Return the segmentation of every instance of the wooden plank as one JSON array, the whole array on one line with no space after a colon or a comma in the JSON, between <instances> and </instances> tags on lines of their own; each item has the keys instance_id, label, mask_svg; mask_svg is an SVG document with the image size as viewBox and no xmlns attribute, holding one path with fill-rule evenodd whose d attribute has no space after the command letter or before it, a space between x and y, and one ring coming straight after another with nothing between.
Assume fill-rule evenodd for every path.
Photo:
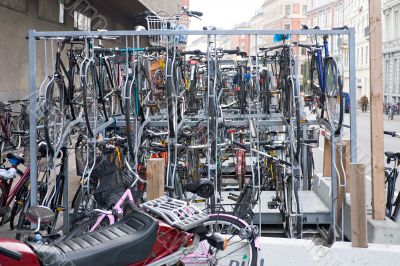
<instances>
[{"instance_id":1,"label":"wooden plank","mask_svg":"<svg viewBox=\"0 0 400 266\"><path fill-rule=\"evenodd\" d=\"M331 144L330 140L326 137L324 137L324 145L323 164L323 176L326 177L330 177L331 175L331 156L332 158L331 151Z\"/></svg>"},{"instance_id":2,"label":"wooden plank","mask_svg":"<svg viewBox=\"0 0 400 266\"><path fill-rule=\"evenodd\" d=\"M350 206L351 210L351 238L353 247L365 248L368 246L367 239L367 224L366 209L365 178L365 164L351 164L350 170L351 178Z\"/></svg>"},{"instance_id":3,"label":"wooden plank","mask_svg":"<svg viewBox=\"0 0 400 266\"><path fill-rule=\"evenodd\" d=\"M372 156L371 160L372 174L372 199L373 219L380 220L385 220L385 190L384 167L384 153L383 120L383 103L382 58L382 43L381 8L381 0L369 0L369 9L370 61L370 98L371 108L370 112L371 116L371 152Z\"/></svg>"},{"instance_id":4,"label":"wooden plank","mask_svg":"<svg viewBox=\"0 0 400 266\"><path fill-rule=\"evenodd\" d=\"M147 200L152 200L160 197L164 195L164 188L165 166L165 159L163 158L151 158L147 160L146 176L147 180L146 190L147 192Z\"/></svg>"}]
</instances>

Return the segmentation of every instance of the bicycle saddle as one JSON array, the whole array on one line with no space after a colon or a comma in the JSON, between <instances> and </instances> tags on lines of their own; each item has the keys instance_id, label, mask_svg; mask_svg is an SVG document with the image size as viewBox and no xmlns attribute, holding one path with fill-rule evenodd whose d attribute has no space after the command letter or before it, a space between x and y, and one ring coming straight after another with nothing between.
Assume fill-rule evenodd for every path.
<instances>
[{"instance_id":1,"label":"bicycle saddle","mask_svg":"<svg viewBox=\"0 0 400 266\"><path fill-rule=\"evenodd\" d=\"M389 159L394 159L397 158L395 157L400 158L400 152L395 153L393 152L385 152L385 154L388 158Z\"/></svg>"},{"instance_id":2,"label":"bicycle saddle","mask_svg":"<svg viewBox=\"0 0 400 266\"><path fill-rule=\"evenodd\" d=\"M207 198L211 197L214 192L214 185L212 181L206 178L200 178L195 181L196 182L186 184L185 187L186 190L199 196L203 198Z\"/></svg>"},{"instance_id":3,"label":"bicycle saddle","mask_svg":"<svg viewBox=\"0 0 400 266\"><path fill-rule=\"evenodd\" d=\"M9 153L8 152L7 157L9 160L13 160L15 163L15 165L23 164L24 162L24 158L19 155L17 155L13 153Z\"/></svg>"},{"instance_id":4,"label":"bicycle saddle","mask_svg":"<svg viewBox=\"0 0 400 266\"><path fill-rule=\"evenodd\" d=\"M158 223L148 215L138 211L134 211L115 224L87 234L68 240L66 240L51 244L45 244L27 243L37 255L43 266L56 266L68 262L68 265L82 266L91 265L101 266L116 265L127 265L144 260L151 254L152 247L156 240L158 229Z\"/></svg>"}]
</instances>

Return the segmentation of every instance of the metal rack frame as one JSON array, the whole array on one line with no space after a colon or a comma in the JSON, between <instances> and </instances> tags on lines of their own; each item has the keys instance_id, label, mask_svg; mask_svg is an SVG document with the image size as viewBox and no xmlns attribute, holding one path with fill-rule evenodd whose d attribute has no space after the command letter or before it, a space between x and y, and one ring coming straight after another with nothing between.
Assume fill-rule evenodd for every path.
<instances>
[{"instance_id":1,"label":"metal rack frame","mask_svg":"<svg viewBox=\"0 0 400 266\"><path fill-rule=\"evenodd\" d=\"M356 104L355 47L355 28L350 28L341 30L316 30L312 29L304 30L222 30L190 31L175 31L171 30L159 31L108 31L104 32L92 31L70 31L48 32L38 32L34 30L29 30L29 105L30 115L29 119L30 125L29 133L30 147L30 161L31 173L30 177L31 185L31 206L36 206L37 178L37 133L36 129L37 121L36 117L38 90L36 75L36 40L42 38L65 37L63 36L78 37L98 37L107 36L146 37L150 35L161 35L165 36L180 35L191 35L206 36L209 40L211 36L230 35L242 35L255 36L256 41L258 36L272 35L276 34L305 35L343 35L348 36L349 72L350 114L350 125L344 125L350 129L350 140L351 146L350 159L351 163L357 163L357 143ZM332 220L335 224L336 216L335 208L336 210L337 186L337 175L334 165L336 154L335 136L331 136L332 150ZM239 125L249 125L251 116L257 120L256 127L267 125L275 126L285 124L281 119L267 120L259 120L259 115L245 115L242 120L234 121ZM155 125L165 126L167 122L154 120L149 123ZM117 117L111 122L119 126L126 124ZM68 203L68 189L64 188L65 195L63 203ZM68 211L64 211L64 222L68 222ZM68 169L65 173L65 184L68 184ZM319 121L310 121L309 124L319 124Z\"/></svg>"}]
</instances>

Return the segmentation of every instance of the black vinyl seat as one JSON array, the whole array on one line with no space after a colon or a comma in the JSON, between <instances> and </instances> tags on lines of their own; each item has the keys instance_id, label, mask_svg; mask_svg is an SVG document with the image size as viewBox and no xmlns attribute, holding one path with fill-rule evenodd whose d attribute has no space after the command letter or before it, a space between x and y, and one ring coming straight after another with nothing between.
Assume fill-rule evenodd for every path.
<instances>
[{"instance_id":1,"label":"black vinyl seat","mask_svg":"<svg viewBox=\"0 0 400 266\"><path fill-rule=\"evenodd\" d=\"M393 159L397 157L398 158L400 158L400 152L395 153L393 152L385 152L385 154L389 159Z\"/></svg>"},{"instance_id":2,"label":"black vinyl seat","mask_svg":"<svg viewBox=\"0 0 400 266\"><path fill-rule=\"evenodd\" d=\"M156 240L158 229L158 222L146 214L136 211L134 211L115 224L101 229L72 239L48 245L43 244L27 243L38 256L42 266L70 265L79 266L95 265L98 266L123 266L146 259L151 253L152 247Z\"/></svg>"}]
</instances>

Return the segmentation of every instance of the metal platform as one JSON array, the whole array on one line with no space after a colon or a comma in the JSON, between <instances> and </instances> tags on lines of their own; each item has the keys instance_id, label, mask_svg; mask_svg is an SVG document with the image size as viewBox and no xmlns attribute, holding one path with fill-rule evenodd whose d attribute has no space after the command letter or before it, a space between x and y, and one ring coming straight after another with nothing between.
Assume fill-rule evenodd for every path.
<instances>
[{"instance_id":1,"label":"metal platform","mask_svg":"<svg viewBox=\"0 0 400 266\"><path fill-rule=\"evenodd\" d=\"M331 214L329 209L321 199L317 195L314 191L299 191L299 196L303 212L303 224L315 225L320 224L331 224ZM268 209L268 202L272 201L272 198L276 195L274 191L263 191L261 194L261 211L257 203L254 207L253 211L255 215L254 219L254 223L257 224L259 223L259 215L261 215L261 225L276 224L282 224L282 215L278 209ZM228 213L232 209L232 205L236 203L228 198L229 193L239 194L238 191L225 191L221 193L223 199L222 204L227 204L224 208Z\"/></svg>"}]
</instances>

